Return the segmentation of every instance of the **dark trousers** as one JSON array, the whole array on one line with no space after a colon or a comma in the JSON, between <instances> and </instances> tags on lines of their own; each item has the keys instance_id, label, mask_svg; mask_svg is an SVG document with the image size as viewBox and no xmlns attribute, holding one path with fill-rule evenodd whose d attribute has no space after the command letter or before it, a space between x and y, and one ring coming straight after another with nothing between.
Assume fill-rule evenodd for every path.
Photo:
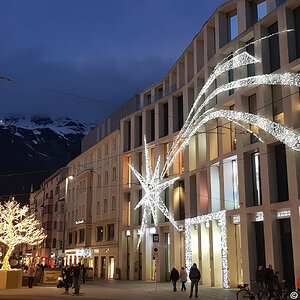
<instances>
[{"instance_id":1,"label":"dark trousers","mask_svg":"<svg viewBox=\"0 0 300 300\"><path fill-rule=\"evenodd\" d=\"M176 286L176 282L178 281L172 281L173 285L173 291L177 291Z\"/></svg>"},{"instance_id":2,"label":"dark trousers","mask_svg":"<svg viewBox=\"0 0 300 300\"><path fill-rule=\"evenodd\" d=\"M75 290L75 294L79 294L79 278L75 277L74 278L74 284Z\"/></svg>"},{"instance_id":3,"label":"dark trousers","mask_svg":"<svg viewBox=\"0 0 300 300\"><path fill-rule=\"evenodd\" d=\"M193 289L195 286L195 296L198 296L198 285L199 281L198 279L194 280L196 279L192 279L191 282L191 290L190 294L192 297L193 293Z\"/></svg>"},{"instance_id":4,"label":"dark trousers","mask_svg":"<svg viewBox=\"0 0 300 300\"><path fill-rule=\"evenodd\" d=\"M186 281L182 281L182 285L181 290L187 291L186 290L186 286L185 285Z\"/></svg>"},{"instance_id":5,"label":"dark trousers","mask_svg":"<svg viewBox=\"0 0 300 300\"><path fill-rule=\"evenodd\" d=\"M33 284L34 277L28 277L28 287L31 288L32 288L32 284Z\"/></svg>"}]
</instances>

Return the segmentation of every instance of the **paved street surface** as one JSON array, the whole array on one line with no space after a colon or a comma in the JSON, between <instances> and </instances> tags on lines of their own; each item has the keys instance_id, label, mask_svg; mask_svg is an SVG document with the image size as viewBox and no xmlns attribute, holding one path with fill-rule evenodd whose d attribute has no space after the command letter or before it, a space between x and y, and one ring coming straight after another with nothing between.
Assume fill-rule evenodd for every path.
<instances>
[{"instance_id":1,"label":"paved street surface","mask_svg":"<svg viewBox=\"0 0 300 300\"><path fill-rule=\"evenodd\" d=\"M26 286L21 289L7 290L0 290L0 299L11 300L9 299L19 300L62 299L74 299L76 298L88 300L97 299L119 299L130 300L171 299L188 299L190 287L188 284L186 292L179 291L173 292L171 283L157 283L155 291L155 283L150 283L137 281L95 280L93 281L88 281L85 285L81 286L80 295L73 295L73 289L70 289L70 295L63 295L64 289L59 289L53 285L41 285L29 290ZM209 299L213 300L220 299L236 299L236 290L226 290L218 288L207 287L199 286L199 299ZM182 284L177 284L178 289Z\"/></svg>"}]
</instances>

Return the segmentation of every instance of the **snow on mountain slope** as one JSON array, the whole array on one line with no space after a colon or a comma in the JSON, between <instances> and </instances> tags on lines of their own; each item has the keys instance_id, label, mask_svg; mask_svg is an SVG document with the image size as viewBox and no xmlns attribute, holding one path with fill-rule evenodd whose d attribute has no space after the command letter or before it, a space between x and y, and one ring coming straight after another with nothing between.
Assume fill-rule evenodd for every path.
<instances>
[{"instance_id":1,"label":"snow on mountain slope","mask_svg":"<svg viewBox=\"0 0 300 300\"><path fill-rule=\"evenodd\" d=\"M85 135L89 133L97 124L91 123L86 123L73 120L69 118L58 118L54 119L47 117L4 117L0 119L0 126L3 128L7 128L11 127L20 128L28 130L33 130L35 135L41 134L39 129L43 129L47 128L51 130L57 134L65 137L70 134L80 134ZM16 131L15 133L16 135L21 134Z\"/></svg>"}]
</instances>

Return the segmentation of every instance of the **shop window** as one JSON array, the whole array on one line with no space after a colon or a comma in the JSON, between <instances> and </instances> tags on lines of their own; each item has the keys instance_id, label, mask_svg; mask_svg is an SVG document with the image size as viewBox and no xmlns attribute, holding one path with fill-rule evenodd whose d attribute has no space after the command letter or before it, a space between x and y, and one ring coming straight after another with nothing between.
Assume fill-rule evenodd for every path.
<instances>
[{"instance_id":1,"label":"shop window","mask_svg":"<svg viewBox=\"0 0 300 300\"><path fill-rule=\"evenodd\" d=\"M111 224L107 225L107 231L108 229L107 236L107 240L109 241L113 241L114 239L114 224Z\"/></svg>"},{"instance_id":2,"label":"shop window","mask_svg":"<svg viewBox=\"0 0 300 300\"><path fill-rule=\"evenodd\" d=\"M99 242L103 241L104 230L103 226L99 226L98 228L97 226L97 242Z\"/></svg>"}]
</instances>

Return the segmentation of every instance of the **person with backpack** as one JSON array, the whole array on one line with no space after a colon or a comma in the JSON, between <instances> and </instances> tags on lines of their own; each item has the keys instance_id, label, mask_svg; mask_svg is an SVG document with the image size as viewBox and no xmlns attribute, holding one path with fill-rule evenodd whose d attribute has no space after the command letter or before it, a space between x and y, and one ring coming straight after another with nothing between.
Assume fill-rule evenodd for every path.
<instances>
[{"instance_id":1,"label":"person with backpack","mask_svg":"<svg viewBox=\"0 0 300 300\"><path fill-rule=\"evenodd\" d=\"M195 286L195 298L198 298L198 285L201 278L201 275L196 263L194 263L190 270L189 275L189 277L191 281L191 290L189 298L192 298L193 294L193 290Z\"/></svg>"},{"instance_id":2,"label":"person with backpack","mask_svg":"<svg viewBox=\"0 0 300 300\"><path fill-rule=\"evenodd\" d=\"M179 279L179 274L178 270L174 267L173 268L171 271L170 277L170 281L172 281L173 285L173 291L175 292L177 291L176 284L176 283Z\"/></svg>"}]
</instances>

